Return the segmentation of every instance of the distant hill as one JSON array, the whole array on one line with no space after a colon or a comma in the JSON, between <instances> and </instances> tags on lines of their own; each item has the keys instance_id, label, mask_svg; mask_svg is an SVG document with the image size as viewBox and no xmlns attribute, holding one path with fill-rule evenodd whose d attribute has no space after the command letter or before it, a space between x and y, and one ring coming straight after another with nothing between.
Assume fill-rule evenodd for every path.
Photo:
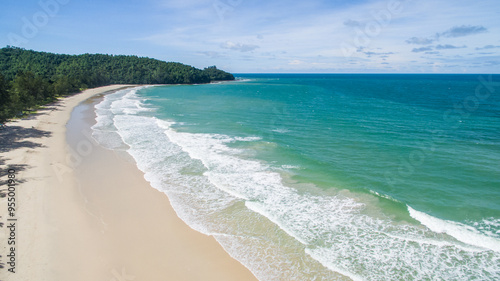
<instances>
[{"instance_id":1,"label":"distant hill","mask_svg":"<svg viewBox=\"0 0 500 281\"><path fill-rule=\"evenodd\" d=\"M133 56L96 54L66 55L41 52L8 46L0 50L0 121L4 122L7 118L20 114L21 112L52 101L57 97L77 92L83 89L113 84L179 84L208 83L213 81L234 80L234 76L213 66L201 70L184 64L173 62L166 62L149 58Z\"/></svg>"}]
</instances>

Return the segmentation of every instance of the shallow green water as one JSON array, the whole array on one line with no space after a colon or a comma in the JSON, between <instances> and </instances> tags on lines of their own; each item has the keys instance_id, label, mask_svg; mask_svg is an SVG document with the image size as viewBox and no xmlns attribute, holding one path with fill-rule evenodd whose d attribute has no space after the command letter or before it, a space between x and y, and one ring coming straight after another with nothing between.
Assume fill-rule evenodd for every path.
<instances>
[{"instance_id":1,"label":"shallow green water","mask_svg":"<svg viewBox=\"0 0 500 281\"><path fill-rule=\"evenodd\" d=\"M239 75L240 81L206 85L152 87L109 95L96 109L98 118L94 133L103 145L121 150L124 142L153 186L168 195L180 217L197 230L215 236L227 251L244 263L262 280L329 280L346 277L353 279L386 280L388 272L395 280L499 278L500 249L500 89L493 81L500 81L499 76L475 75ZM282 272L283 265L289 269L289 273Z\"/></svg>"}]
</instances>

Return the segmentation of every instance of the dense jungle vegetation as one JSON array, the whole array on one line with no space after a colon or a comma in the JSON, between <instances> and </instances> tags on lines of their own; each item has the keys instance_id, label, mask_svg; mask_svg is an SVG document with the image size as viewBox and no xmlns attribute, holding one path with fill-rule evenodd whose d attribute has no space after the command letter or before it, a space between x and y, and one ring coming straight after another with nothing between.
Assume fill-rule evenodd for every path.
<instances>
[{"instance_id":1,"label":"dense jungle vegetation","mask_svg":"<svg viewBox=\"0 0 500 281\"><path fill-rule=\"evenodd\" d=\"M173 62L166 62L149 58L133 56L97 54L66 55L41 52L8 46L0 50L0 122L23 114L28 111L53 101L59 97L78 92L84 89L113 84L179 84L208 83L213 81L234 80L234 76L213 66L201 70L184 64Z\"/></svg>"}]
</instances>

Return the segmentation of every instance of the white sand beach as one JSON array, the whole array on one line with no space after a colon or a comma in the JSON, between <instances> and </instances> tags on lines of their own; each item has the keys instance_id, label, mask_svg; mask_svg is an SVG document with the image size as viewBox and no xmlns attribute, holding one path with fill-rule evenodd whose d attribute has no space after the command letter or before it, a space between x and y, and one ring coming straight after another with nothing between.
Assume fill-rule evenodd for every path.
<instances>
[{"instance_id":1,"label":"white sand beach","mask_svg":"<svg viewBox=\"0 0 500 281\"><path fill-rule=\"evenodd\" d=\"M35 114L25 119L9 122L6 129L1 131L2 142L1 147L2 184L7 182L9 168L15 177L14 187L16 204L13 218L15 225L15 273L9 272L8 256L2 256L1 261L4 265L0 280L167 280L256 280L250 271L227 254L214 238L194 231L178 218L169 203L167 196L151 187L131 159L95 145L82 134L81 141L73 141L71 149L68 145L66 126L73 110L77 105L93 96L122 88L128 85L114 85L87 90L61 100L40 110ZM7 240L12 233L7 226L7 202L9 195L0 199L1 221L5 224L0 235L2 253L9 253ZM89 127L93 119L92 112L87 112L81 120L77 121L79 128ZM5 183L1 189L8 188Z\"/></svg>"}]
</instances>

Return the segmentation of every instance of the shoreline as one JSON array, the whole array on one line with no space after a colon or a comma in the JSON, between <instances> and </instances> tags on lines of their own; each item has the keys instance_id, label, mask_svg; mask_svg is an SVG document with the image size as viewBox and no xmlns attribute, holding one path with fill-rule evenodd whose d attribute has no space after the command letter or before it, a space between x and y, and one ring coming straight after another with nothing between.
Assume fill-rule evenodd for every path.
<instances>
[{"instance_id":1,"label":"shoreline","mask_svg":"<svg viewBox=\"0 0 500 281\"><path fill-rule=\"evenodd\" d=\"M14 169L17 182L16 237L16 273L8 273L6 261L7 229L1 233L2 263L6 264L0 276L0 280L111 280L118 278L131 280L256 280L249 270L230 256L214 238L197 232L180 220L171 207L166 195L151 187L135 164L121 154L93 145L90 138L74 136L78 129L90 130L93 118L89 114L90 105L82 103L92 97L133 85L113 85L88 90L63 99L41 110L33 116L8 123L8 128L2 131L2 137L10 135L12 142L2 147L1 164L7 169ZM5 197L0 202L0 209L7 210ZM75 112L77 119L85 119L75 122L73 110L85 111L84 106L87 112ZM6 173L2 173L2 184L6 179Z\"/></svg>"}]
</instances>

